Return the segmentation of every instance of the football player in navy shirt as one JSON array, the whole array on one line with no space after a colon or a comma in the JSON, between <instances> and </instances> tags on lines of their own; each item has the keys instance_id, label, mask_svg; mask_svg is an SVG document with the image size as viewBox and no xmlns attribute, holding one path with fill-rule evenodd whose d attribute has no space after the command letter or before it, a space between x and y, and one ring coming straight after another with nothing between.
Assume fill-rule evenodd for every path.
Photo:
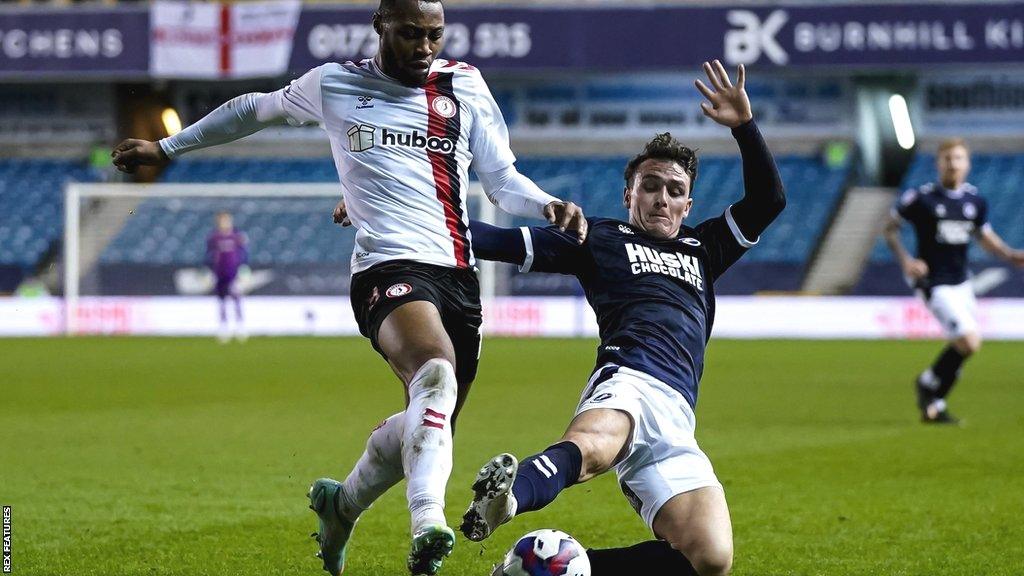
<instances>
[{"instance_id":1,"label":"football player in navy shirt","mask_svg":"<svg viewBox=\"0 0 1024 576\"><path fill-rule=\"evenodd\" d=\"M898 260L906 278L939 322L950 341L931 366L919 375L916 381L917 399L923 422L956 424L958 420L947 411L946 398L957 380L963 363L980 348L981 339L976 318L976 304L968 268L968 252L970 241L976 237L983 248L1000 258L1019 266L1024 266L1024 251L1010 249L988 223L986 201L966 179L971 167L968 148L961 139L943 141L938 150L937 165L939 180L906 191L898 201L885 228L885 238ZM912 225L917 241L917 257L912 256L901 242L899 231L904 221Z\"/></svg>"},{"instance_id":2,"label":"football player in navy shirt","mask_svg":"<svg viewBox=\"0 0 1024 576\"><path fill-rule=\"evenodd\" d=\"M470 226L477 257L517 264L523 269L576 275L597 318L601 340L596 365L570 426L559 442L519 464L511 454L500 454L482 467L474 485L474 499L463 519L462 532L472 540L482 540L515 515L541 508L553 501L561 490L615 468L623 493L659 539L624 548L589 550L593 576L620 575L642 567L645 574L713 576L729 573L733 556L732 530L724 492L709 460L696 443L694 409L715 311L714 282L749 249L785 206L785 194L775 163L752 119L750 103L744 89L745 72L741 66L734 86L719 61L703 65L711 86L696 80L697 89L709 100L700 104L706 116L732 130L742 154L745 196L719 216L689 228L684 223L693 203L691 192L697 173L697 155L666 133L658 135L626 166L624 199L629 221L591 218L586 243L556 227L504 229L477 222Z\"/></svg>"}]
</instances>

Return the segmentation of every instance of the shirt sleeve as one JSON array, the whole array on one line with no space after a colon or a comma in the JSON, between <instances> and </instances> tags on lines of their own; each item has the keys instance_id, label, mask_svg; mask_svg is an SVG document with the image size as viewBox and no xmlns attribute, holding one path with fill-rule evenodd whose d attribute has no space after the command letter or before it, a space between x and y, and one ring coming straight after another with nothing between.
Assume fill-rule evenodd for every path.
<instances>
[{"instance_id":1,"label":"shirt sleeve","mask_svg":"<svg viewBox=\"0 0 1024 576\"><path fill-rule=\"evenodd\" d=\"M510 147L508 130L501 112L487 85L478 71L473 71L474 82L471 88L473 96L473 122L470 134L470 150L473 155L473 169L479 173L497 172L513 164L516 159Z\"/></svg>"},{"instance_id":2,"label":"shirt sleeve","mask_svg":"<svg viewBox=\"0 0 1024 576\"><path fill-rule=\"evenodd\" d=\"M988 217L988 208L987 201L983 198L978 197L976 204L977 214L974 220L976 233L981 234L985 230L991 228Z\"/></svg>"},{"instance_id":3,"label":"shirt sleeve","mask_svg":"<svg viewBox=\"0 0 1024 576\"><path fill-rule=\"evenodd\" d=\"M721 216L706 221L698 225L695 230L697 237L704 246L708 257L708 273L712 279L717 279L737 261L750 248L756 245L759 239L750 240L745 237L733 218L731 205Z\"/></svg>"},{"instance_id":4,"label":"shirt sleeve","mask_svg":"<svg viewBox=\"0 0 1024 576\"><path fill-rule=\"evenodd\" d=\"M486 172L477 172L485 193L490 201L508 213L519 216L538 218L544 218L544 209L548 204L559 200L542 190L531 180L517 171L514 165L509 165L502 170L490 173Z\"/></svg>"},{"instance_id":5,"label":"shirt sleeve","mask_svg":"<svg viewBox=\"0 0 1024 576\"><path fill-rule=\"evenodd\" d=\"M575 233L561 231L556 225L546 227L524 227L520 229L523 236L526 249L524 261L520 267L521 272L537 271L576 275L581 271L585 255L585 245L581 245Z\"/></svg>"},{"instance_id":6,"label":"shirt sleeve","mask_svg":"<svg viewBox=\"0 0 1024 576\"><path fill-rule=\"evenodd\" d=\"M257 116L260 120L267 120L283 118L292 126L301 126L323 122L322 99L322 80L324 65L312 69L283 88L269 94L258 103Z\"/></svg>"},{"instance_id":7,"label":"shirt sleeve","mask_svg":"<svg viewBox=\"0 0 1024 576\"><path fill-rule=\"evenodd\" d=\"M311 70L285 88L268 94L258 93L249 93L233 98L177 134L160 140L159 144L167 156L171 158L193 150L219 145L237 140L270 126L286 123L295 126L320 122L322 118L320 87L322 66Z\"/></svg>"},{"instance_id":8,"label":"shirt sleeve","mask_svg":"<svg viewBox=\"0 0 1024 576\"><path fill-rule=\"evenodd\" d=\"M917 190L913 189L908 189L899 197L892 210L892 214L897 217L908 221L913 218L913 214L919 195Z\"/></svg>"}]
</instances>

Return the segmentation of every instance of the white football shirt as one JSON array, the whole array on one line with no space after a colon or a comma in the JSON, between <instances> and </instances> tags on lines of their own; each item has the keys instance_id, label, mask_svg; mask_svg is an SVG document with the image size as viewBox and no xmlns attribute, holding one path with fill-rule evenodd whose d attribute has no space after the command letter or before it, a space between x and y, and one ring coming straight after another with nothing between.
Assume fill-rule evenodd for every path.
<instances>
[{"instance_id":1,"label":"white football shirt","mask_svg":"<svg viewBox=\"0 0 1024 576\"><path fill-rule=\"evenodd\" d=\"M318 123L327 131L350 219L357 230L351 268L354 273L388 260L405 259L459 268L473 267L467 204L470 166L482 174L505 169L515 162L503 117L479 71L467 64L437 58L432 65L425 87L407 87L384 75L372 58L356 63L329 63L313 69L281 90L268 95L267 103L294 125Z\"/></svg>"}]
</instances>

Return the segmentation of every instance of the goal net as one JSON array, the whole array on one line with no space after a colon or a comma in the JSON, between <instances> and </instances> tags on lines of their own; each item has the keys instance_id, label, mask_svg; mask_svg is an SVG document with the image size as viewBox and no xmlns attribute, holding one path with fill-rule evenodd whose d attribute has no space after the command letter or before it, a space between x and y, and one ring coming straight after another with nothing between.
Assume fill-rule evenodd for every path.
<instances>
[{"instance_id":1,"label":"goal net","mask_svg":"<svg viewBox=\"0 0 1024 576\"><path fill-rule=\"evenodd\" d=\"M287 183L95 184L72 183L66 187L64 261L64 327L67 334L93 333L194 335L215 334L221 326L220 309L214 295L217 278L207 264L207 238L215 230L217 214L230 213L235 229L247 236L247 263L239 269L233 288L244 296L240 307L248 334L357 334L348 297L354 229L334 225L331 215L341 193L338 184ZM478 183L472 184L469 202L470 218L493 222L500 216L486 199ZM492 299L498 287L496 266L478 261L483 298ZM229 301L228 314L234 320L234 303Z\"/></svg>"}]
</instances>

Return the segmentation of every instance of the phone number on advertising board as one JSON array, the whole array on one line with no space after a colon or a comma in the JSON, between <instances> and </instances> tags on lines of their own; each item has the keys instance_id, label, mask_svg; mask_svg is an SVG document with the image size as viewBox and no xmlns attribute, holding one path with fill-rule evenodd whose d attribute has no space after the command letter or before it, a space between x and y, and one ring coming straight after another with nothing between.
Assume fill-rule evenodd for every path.
<instances>
[{"instance_id":1,"label":"phone number on advertising board","mask_svg":"<svg viewBox=\"0 0 1024 576\"><path fill-rule=\"evenodd\" d=\"M472 28L464 24L450 23L445 26L445 45L442 55L454 59L470 56L478 58L522 58L529 55L532 46L529 23L481 23ZM377 53L378 37L370 24L319 24L310 29L307 44L312 56L319 59L352 58L372 57Z\"/></svg>"}]
</instances>

